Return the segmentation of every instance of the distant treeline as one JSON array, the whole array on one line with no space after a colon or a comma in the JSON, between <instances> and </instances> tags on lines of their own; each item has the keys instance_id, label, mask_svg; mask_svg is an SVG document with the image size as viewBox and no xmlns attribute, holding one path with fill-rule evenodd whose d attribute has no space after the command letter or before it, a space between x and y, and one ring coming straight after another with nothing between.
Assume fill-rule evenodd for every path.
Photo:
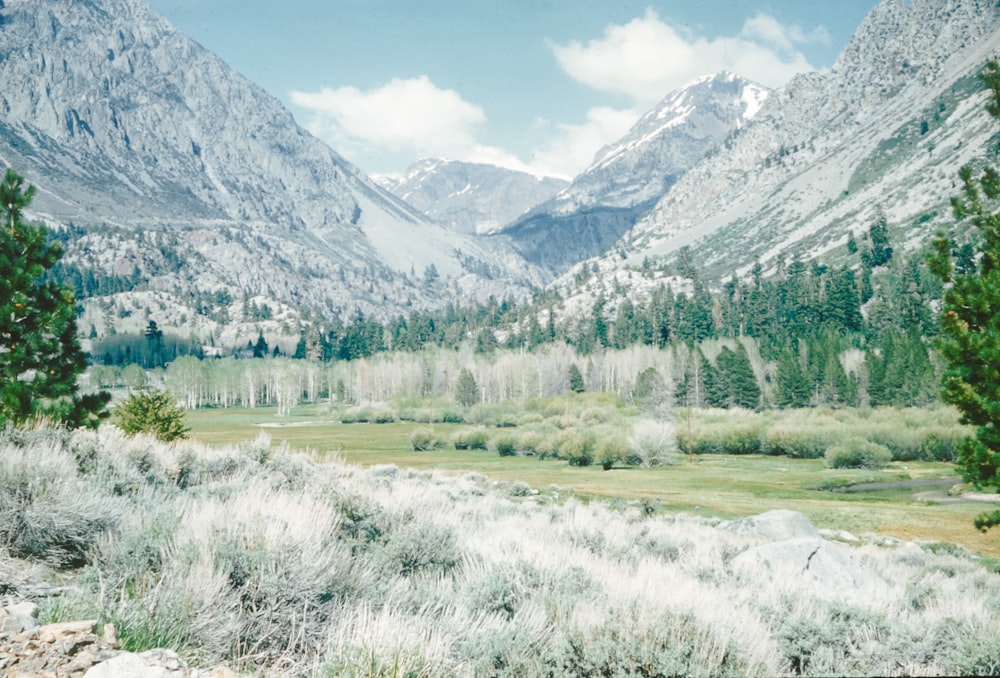
<instances>
[{"instance_id":1,"label":"distant treeline","mask_svg":"<svg viewBox=\"0 0 1000 678\"><path fill-rule=\"evenodd\" d=\"M940 283L930 275L919 252L907 258L895 255L882 218L859 239L848 240L848 259L837 267L793 260L765 276L759 264L743 281L734 277L714 292L701 280L689 250L682 250L671 274L682 278L685 293L660 284L643 301L633 301L617 288L598 296L589 314L559 317L564 300L556 289L541 291L529 302L491 298L484 303L462 306L453 303L436 312L415 311L385 323L357 314L352 322L315 326L303 332L289 357L317 362L354 361L388 352L421 352L428 349L465 350L488 361L497 352L516 350L535 352L543 347L566 346L583 359L639 346L690 353L679 372L676 360L669 376L674 402L724 407L896 405L923 405L936 399L940 372L932 341L938 330L931 306L941 295ZM160 333L116 335L94 340L91 351L96 363L160 367L182 356L201 357L202 348L192 341ZM286 355L259 335L231 353L238 358L270 358ZM196 294L200 310L224 307L232 298ZM575 276L579 287L599 273L585 265ZM972 265L967 247L955 252L957 266ZM653 279L654 270L647 264L641 272Z\"/></svg>"}]
</instances>

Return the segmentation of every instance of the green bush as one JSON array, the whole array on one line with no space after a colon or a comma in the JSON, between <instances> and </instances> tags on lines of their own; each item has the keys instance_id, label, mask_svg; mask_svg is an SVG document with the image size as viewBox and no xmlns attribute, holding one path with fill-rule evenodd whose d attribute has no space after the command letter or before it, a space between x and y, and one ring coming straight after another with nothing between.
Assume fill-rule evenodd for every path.
<instances>
[{"instance_id":1,"label":"green bush","mask_svg":"<svg viewBox=\"0 0 1000 678\"><path fill-rule=\"evenodd\" d=\"M185 438L190 429L185 426L185 414L171 394L165 391L148 390L133 393L116 408L119 425L127 434L132 435L141 433L153 435L160 440L167 442Z\"/></svg>"},{"instance_id":2,"label":"green bush","mask_svg":"<svg viewBox=\"0 0 1000 678\"><path fill-rule=\"evenodd\" d=\"M697 426L689 432L685 426L677 427L677 441L680 449L686 453L703 454L722 454L733 455L764 454L768 449L764 422L756 418L734 418L728 421Z\"/></svg>"},{"instance_id":3,"label":"green bush","mask_svg":"<svg viewBox=\"0 0 1000 678\"><path fill-rule=\"evenodd\" d=\"M592 433L588 431L582 433L575 429L568 429L560 433L558 440L558 456L568 461L570 465L583 467L593 465L594 457L595 439Z\"/></svg>"},{"instance_id":4,"label":"green bush","mask_svg":"<svg viewBox=\"0 0 1000 678\"><path fill-rule=\"evenodd\" d=\"M807 422L800 424L778 424L771 428L766 435L768 450L770 454L807 459L822 458L829 447L839 441L844 433L842 427L826 426L812 426Z\"/></svg>"},{"instance_id":5,"label":"green bush","mask_svg":"<svg viewBox=\"0 0 1000 678\"><path fill-rule=\"evenodd\" d=\"M455 533L450 528L425 521L411 520L398 525L390 534L381 553L381 563L387 574L410 576L425 572L446 573L455 568L461 561L462 556Z\"/></svg>"},{"instance_id":6,"label":"green bush","mask_svg":"<svg viewBox=\"0 0 1000 678\"><path fill-rule=\"evenodd\" d=\"M511 435L503 435L492 441L491 446L492 448L499 456L504 457L515 456L517 453L517 446L516 439Z\"/></svg>"},{"instance_id":7,"label":"green bush","mask_svg":"<svg viewBox=\"0 0 1000 678\"><path fill-rule=\"evenodd\" d=\"M510 486L508 490L508 495L515 497L520 497L531 496L533 492L530 486L526 483L522 481L515 481Z\"/></svg>"},{"instance_id":8,"label":"green bush","mask_svg":"<svg viewBox=\"0 0 1000 678\"><path fill-rule=\"evenodd\" d=\"M875 469L884 468L892 459L892 454L886 446L858 438L852 438L832 446L825 453L825 464L832 468L852 468Z\"/></svg>"},{"instance_id":9,"label":"green bush","mask_svg":"<svg viewBox=\"0 0 1000 678\"><path fill-rule=\"evenodd\" d=\"M955 462L957 458L959 449L967 434L964 430L952 427L947 429L933 429L926 433L921 444L921 458L926 461Z\"/></svg>"},{"instance_id":10,"label":"green bush","mask_svg":"<svg viewBox=\"0 0 1000 678\"><path fill-rule=\"evenodd\" d=\"M345 410L341 415L341 423L347 424L358 423L394 423L397 419L397 413L393 409L382 406L355 406Z\"/></svg>"},{"instance_id":11,"label":"green bush","mask_svg":"<svg viewBox=\"0 0 1000 678\"><path fill-rule=\"evenodd\" d=\"M412 431L409 437L409 443L413 451L420 452L434 450L440 448L441 443L439 438L431 428L417 428Z\"/></svg>"},{"instance_id":12,"label":"green bush","mask_svg":"<svg viewBox=\"0 0 1000 678\"><path fill-rule=\"evenodd\" d=\"M486 450L488 447L489 437L486 431L482 429L464 429L454 433L452 437L452 442L456 450Z\"/></svg>"},{"instance_id":13,"label":"green bush","mask_svg":"<svg viewBox=\"0 0 1000 678\"><path fill-rule=\"evenodd\" d=\"M609 470L629 456L631 455L631 449L627 441L620 434L607 437L602 437L596 445L596 457L604 470Z\"/></svg>"}]
</instances>

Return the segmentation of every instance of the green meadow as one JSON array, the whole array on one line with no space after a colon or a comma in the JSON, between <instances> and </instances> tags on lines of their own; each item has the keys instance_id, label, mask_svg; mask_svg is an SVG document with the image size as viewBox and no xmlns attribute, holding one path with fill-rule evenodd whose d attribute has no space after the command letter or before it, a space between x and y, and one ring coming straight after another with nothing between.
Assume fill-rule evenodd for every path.
<instances>
[{"instance_id":1,"label":"green meadow","mask_svg":"<svg viewBox=\"0 0 1000 678\"><path fill-rule=\"evenodd\" d=\"M336 459L363 467L385 465L442 472L457 476L476 471L497 482L522 481L553 502L568 497L617 503L637 502L652 511L726 518L750 515L781 507L804 513L817 527L921 542L957 544L983 556L1000 557L1000 544L994 535L977 531L972 524L974 517L995 505L949 496L950 488L962 482L951 462L916 459L896 460L879 469L831 468L820 458L799 458L769 454L684 453L684 449L726 451L726 446L711 442L732 437L732 430L750 430L757 441L786 440L806 430L816 435L862 435L888 442L896 457L930 438L939 443L941 429L962 431L950 410L887 410L876 414L857 412L739 413L735 415L696 410L687 421L682 412L674 423L681 446L669 465L646 468L617 463L605 471L599 463L576 467L554 454L499 456L494 450L458 450L449 442L455 433L470 429L470 425L395 420L387 423L341 423L341 411L325 406L298 407L281 417L275 408L200 409L187 414L192 438L217 446L239 443L266 434L273 445L313 453L319 460ZM503 427L484 425L473 427L492 438L516 436L520 430L537 426L538 415L520 417L534 422L521 426L506 420ZM619 407L604 419L604 430L628 430L639 413ZM441 443L436 449L414 452L409 438L416 429L430 430ZM861 483L878 483L889 487L853 492L833 491ZM905 482L937 480L933 485L910 487ZM526 408L552 409L551 402ZM939 427L928 433L918 426ZM745 439L740 441L739 449L748 449ZM608 409L606 401L596 405Z\"/></svg>"}]
</instances>

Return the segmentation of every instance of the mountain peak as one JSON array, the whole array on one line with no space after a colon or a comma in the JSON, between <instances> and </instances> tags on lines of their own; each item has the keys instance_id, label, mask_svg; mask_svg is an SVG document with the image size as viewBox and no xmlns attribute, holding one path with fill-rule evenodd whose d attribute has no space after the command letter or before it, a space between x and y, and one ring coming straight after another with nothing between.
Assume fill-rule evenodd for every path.
<instances>
[{"instance_id":1,"label":"mountain peak","mask_svg":"<svg viewBox=\"0 0 1000 678\"><path fill-rule=\"evenodd\" d=\"M419 160L409 167L401 179L386 185L399 197L453 231L468 234L480 234L492 232L521 216L524 212L551 197L568 184L565 181L507 169L488 164L431 158Z\"/></svg>"},{"instance_id":2,"label":"mountain peak","mask_svg":"<svg viewBox=\"0 0 1000 678\"><path fill-rule=\"evenodd\" d=\"M100 268L102 273L139 268L148 286L189 291L224 288L235 294L261 294L327 315L378 314L440 304L446 295L419 277L427 270L434 269L438 286L455 286L465 294L491 293L520 286L478 243L442 228L380 187L329 147L296 125L291 113L275 99L179 32L140 0L16 0L4 4L0 32L5 57L0 62L0 156L39 187L34 213L52 224L122 228L121 234L102 239L103 252L89 259L69 244L66 263ZM156 250L137 251L134 243L146 232L175 248L176 268L163 271Z\"/></svg>"}]
</instances>

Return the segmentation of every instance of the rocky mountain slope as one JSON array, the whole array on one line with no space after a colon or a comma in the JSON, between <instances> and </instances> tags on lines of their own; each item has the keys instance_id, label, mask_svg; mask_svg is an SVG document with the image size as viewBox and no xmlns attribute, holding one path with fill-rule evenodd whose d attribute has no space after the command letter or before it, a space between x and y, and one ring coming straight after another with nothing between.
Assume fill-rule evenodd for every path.
<instances>
[{"instance_id":1,"label":"rocky mountain slope","mask_svg":"<svg viewBox=\"0 0 1000 678\"><path fill-rule=\"evenodd\" d=\"M931 232L950 222L949 197L955 193L958 168L983 156L997 128L983 109L985 95L975 75L1000 48L1000 10L996 2L983 0L884 0L863 23L830 72L801 75L770 97L754 120L725 141L724 146L689 170L619 243L617 257L607 256L598 266L610 269L631 268L650 258L668 256L688 244L696 262L717 280L737 271L746 271L759 258L767 269L780 260L836 255L852 232L857 234L873 224L880 209L886 213L896 246L921 247Z\"/></svg>"},{"instance_id":2,"label":"rocky mountain slope","mask_svg":"<svg viewBox=\"0 0 1000 678\"><path fill-rule=\"evenodd\" d=\"M435 159L424 159L411 166L402 178L376 177L378 183L409 204L444 226L458 233L479 234L492 232L512 222L530 209L547 200L568 185L567 181L552 177L540 177L487 164Z\"/></svg>"},{"instance_id":3,"label":"rocky mountain slope","mask_svg":"<svg viewBox=\"0 0 1000 678\"><path fill-rule=\"evenodd\" d=\"M571 185L503 231L529 260L557 272L582 259L602 253L625 233L652 204L667 192L676 181L728 135L752 119L768 96L766 89L731 73L723 73L700 79L670 94L637 122L625 137L601 150L590 167L574 180Z\"/></svg>"},{"instance_id":4,"label":"rocky mountain slope","mask_svg":"<svg viewBox=\"0 0 1000 678\"><path fill-rule=\"evenodd\" d=\"M175 292L178 299L200 291L227 291L234 296L258 295L329 317L350 316L359 311L384 315L413 306L431 306L452 295L500 294L523 287L527 282L514 254L488 250L471 239L441 227L390 194L298 125L280 103L175 29L140 0L7 0L0 8L0 159L39 187L31 215L54 225L73 223L88 232L69 244L65 263L112 276L135 271L149 288Z\"/></svg>"}]
</instances>

